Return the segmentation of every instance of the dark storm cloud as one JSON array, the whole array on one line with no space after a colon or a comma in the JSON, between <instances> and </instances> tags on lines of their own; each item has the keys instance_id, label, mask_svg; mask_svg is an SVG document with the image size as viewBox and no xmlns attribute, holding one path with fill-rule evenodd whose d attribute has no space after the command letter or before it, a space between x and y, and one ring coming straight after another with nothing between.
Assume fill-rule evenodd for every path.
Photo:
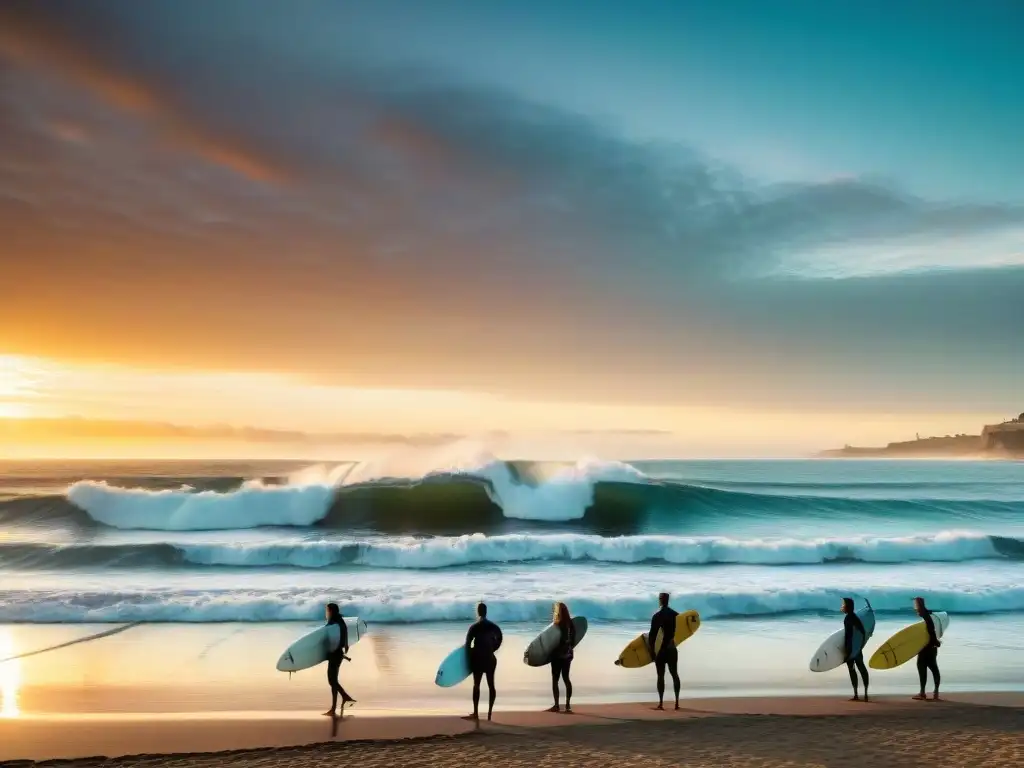
<instances>
[{"instance_id":1,"label":"dark storm cloud","mask_svg":"<svg viewBox=\"0 0 1024 768\"><path fill-rule=\"evenodd\" d=\"M665 398L709 392L758 401L801 389L804 374L830 366L832 392L849 387L850 371L880 368L913 381L913 366L945 370L952 355L977 363L1021 351L1021 270L819 281L784 277L791 254L903 237L932 238L937 242L1024 227L1024 210L1017 206L921 200L881 182L856 179L768 186L686 148L627 142L593 120L495 90L472 87L442 72L372 63L344 33L344 11L336 4L303 6L320 14L285 14L281 5L256 3L14 2L0 6L4 147L0 172L0 217L15 244L109 242L109 254L124 245L169 285L187 283L198 291L231 284L215 265L229 264L236 289L257 296L283 284L324 312L336 301L372 316L375 298L392 332L374 343L420 344L419 331L399 327L396 306L412 324L451 330L473 317L472 344L449 343L448 379L491 387L510 380L503 369L487 382L466 357L490 335L510 358L541 350L543 360L577 340L566 365L589 379L604 363L580 348L608 345L630 362L641 389ZM52 259L89 280L88 270L52 246L39 259L18 265L18 276L27 285L49 278ZM775 371L781 356L792 376ZM680 375L693 391L680 391Z\"/></svg>"}]
</instances>

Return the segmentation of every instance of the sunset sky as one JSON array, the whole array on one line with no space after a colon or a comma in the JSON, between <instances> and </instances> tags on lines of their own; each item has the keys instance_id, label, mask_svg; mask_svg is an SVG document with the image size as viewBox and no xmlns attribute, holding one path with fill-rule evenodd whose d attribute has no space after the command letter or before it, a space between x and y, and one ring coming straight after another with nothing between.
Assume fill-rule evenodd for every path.
<instances>
[{"instance_id":1,"label":"sunset sky","mask_svg":"<svg viewBox=\"0 0 1024 768\"><path fill-rule=\"evenodd\" d=\"M54 417L243 426L315 432L670 432L682 453L781 453L967 430L1024 411L1024 6L1011 0L825 3L808 0L693 2L273 2L260 0L5 2L0 10L0 418Z\"/></svg>"}]
</instances>

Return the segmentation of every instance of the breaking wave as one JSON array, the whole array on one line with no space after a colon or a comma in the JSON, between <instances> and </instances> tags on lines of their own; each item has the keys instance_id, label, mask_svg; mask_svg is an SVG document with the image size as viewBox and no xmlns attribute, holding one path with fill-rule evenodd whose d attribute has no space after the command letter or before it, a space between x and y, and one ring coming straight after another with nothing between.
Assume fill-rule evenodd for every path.
<instances>
[{"instance_id":1,"label":"breaking wave","mask_svg":"<svg viewBox=\"0 0 1024 768\"><path fill-rule=\"evenodd\" d=\"M578 562L585 561L621 564L662 563L678 565L742 564L778 566L860 562L864 563L957 562L998 558L1024 560L1024 540L964 532L943 532L938 534L906 537L849 537L805 539L735 539L720 537L643 536L606 537L574 534L538 535L534 534L441 536L427 539L353 540L283 540L253 543L182 543L178 542L50 544L38 542L0 542L0 567L24 569L188 567L289 567L311 569L335 567L362 567L404 569L435 569L485 564L526 563L544 561Z\"/></svg>"},{"instance_id":2,"label":"breaking wave","mask_svg":"<svg viewBox=\"0 0 1024 768\"><path fill-rule=\"evenodd\" d=\"M205 531L274 527L373 530L394 534L506 533L520 528L553 525L596 533L625 535L656 531L676 533L687 519L718 517L725 520L783 517L808 517L870 519L945 519L948 527L976 528L983 521L1022 518L1024 499L874 498L757 492L651 478L627 463L584 460L567 464L502 461L484 455L473 461L435 462L415 468L357 464L311 468L284 478L243 481L233 490L188 486L124 487L90 479L71 484L64 498L54 496L16 499L0 502L0 523L48 523L66 519L82 527L97 526L126 530Z\"/></svg>"},{"instance_id":3,"label":"breaking wave","mask_svg":"<svg viewBox=\"0 0 1024 768\"><path fill-rule=\"evenodd\" d=\"M181 622L193 623L232 622L311 621L323 617L324 590L125 590L118 591L62 590L0 591L4 621L48 623ZM766 589L673 594L673 603L679 610L696 609L704 618L765 616L799 613L833 612L840 598L849 592L832 589ZM369 596L337 600L346 616L359 616L369 623L410 623L473 620L477 598L418 596L380 597ZM1024 586L1005 586L976 591L945 589L927 591L928 601L932 609L964 614L1024 611ZM649 621L656 593L601 597L581 592L563 595L575 614L587 616L591 621ZM551 614L551 599L544 596L519 599L494 595L486 597L490 616L499 621L545 621ZM909 603L921 590L882 586L870 591L871 604L877 612L906 614Z\"/></svg>"}]
</instances>

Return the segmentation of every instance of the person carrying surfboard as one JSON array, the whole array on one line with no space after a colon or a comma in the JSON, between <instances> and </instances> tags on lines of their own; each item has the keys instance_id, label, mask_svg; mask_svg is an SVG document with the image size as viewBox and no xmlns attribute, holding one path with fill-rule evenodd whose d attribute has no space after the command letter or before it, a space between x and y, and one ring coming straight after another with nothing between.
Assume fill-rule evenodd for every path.
<instances>
[{"instance_id":1,"label":"person carrying surfboard","mask_svg":"<svg viewBox=\"0 0 1024 768\"><path fill-rule=\"evenodd\" d=\"M854 599L847 597L843 597L841 610L845 614L844 623L845 639L844 637L845 660L849 673L854 693L852 701L860 701L857 671L859 671L864 684L864 702L869 701L868 689L869 683L869 677L863 657L863 647L867 640L867 632L862 622L855 612ZM860 634L859 649L855 655L853 652L855 632Z\"/></svg>"},{"instance_id":2,"label":"person carrying surfboard","mask_svg":"<svg viewBox=\"0 0 1024 768\"><path fill-rule=\"evenodd\" d=\"M332 699L332 706L324 715L333 717L336 715L338 694L342 697L342 711L346 704L353 704L357 701L347 694L339 682L339 672L342 661L348 659L347 654L349 648L348 635L348 630L340 611L339 606L335 603L330 603L326 605L325 613L328 629L326 639L328 656L327 677L331 689Z\"/></svg>"},{"instance_id":3,"label":"person carrying surfboard","mask_svg":"<svg viewBox=\"0 0 1024 768\"><path fill-rule=\"evenodd\" d=\"M492 719L494 704L496 699L495 676L497 660L495 655L503 640L501 629L496 624L487 619L487 605L481 602L477 607L477 621L468 629L465 645L473 678L473 713L466 719L479 720L480 685L482 678L486 675L489 692L488 720Z\"/></svg>"},{"instance_id":4,"label":"person carrying surfboard","mask_svg":"<svg viewBox=\"0 0 1024 768\"><path fill-rule=\"evenodd\" d=\"M660 609L653 615L648 640L651 655L655 662L657 674L657 688L659 696L659 704L655 709L664 710L663 702L665 689L665 674L667 668L673 679L675 698L675 709L679 710L679 702L681 683L678 671L678 652L674 640L676 629L676 620L679 614L669 607L669 593L660 593L658 598ZM659 630L664 634L660 649L656 651L656 640Z\"/></svg>"},{"instance_id":5,"label":"person carrying surfboard","mask_svg":"<svg viewBox=\"0 0 1024 768\"><path fill-rule=\"evenodd\" d=\"M927 678L928 671L931 670L934 684L934 691L932 700L939 701L939 689L941 677L937 661L937 654L941 643L936 633L932 612L926 607L924 598L917 596L914 600L914 607L916 612L923 620L928 633L928 644L919 653L917 657L917 665L920 682L920 693L912 698L916 700L927 700L926 692Z\"/></svg>"},{"instance_id":6,"label":"person carrying surfboard","mask_svg":"<svg viewBox=\"0 0 1024 768\"><path fill-rule=\"evenodd\" d=\"M569 610L565 603L559 602L554 604L553 622L560 632L560 643L553 653L550 661L554 704L548 711L553 712L560 712L560 706L559 677L564 682L566 693L566 700L565 713L571 714L571 700L573 688L570 679L570 668L573 658L573 648L576 642L575 631Z\"/></svg>"}]
</instances>

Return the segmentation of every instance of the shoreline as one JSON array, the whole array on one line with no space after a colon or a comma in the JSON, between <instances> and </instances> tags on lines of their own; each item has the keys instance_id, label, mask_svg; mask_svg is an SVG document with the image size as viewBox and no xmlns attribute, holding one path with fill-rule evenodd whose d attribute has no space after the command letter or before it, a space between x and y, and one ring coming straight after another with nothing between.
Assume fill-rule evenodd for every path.
<instances>
[{"instance_id":1,"label":"shoreline","mask_svg":"<svg viewBox=\"0 0 1024 768\"><path fill-rule=\"evenodd\" d=\"M276 659L291 642L318 624L300 623L145 624L86 640L98 631L109 632L109 625L0 625L0 657L54 648L0 665L0 715L130 714L323 711L330 700L323 666L288 675L275 670ZM684 698L845 696L851 691L845 667L821 674L808 671L808 660L824 638L834 633L837 623L832 617L798 616L750 620L709 620L679 649ZM465 638L466 623L370 626L369 634L350 650L352 661L341 666L342 683L359 701L359 712L462 714L470 699L468 685L444 689L433 684L438 663ZM1024 648L1024 618L1016 615L955 618L940 657L944 693L1024 691L1024 671L1016 662ZM647 699L654 693L655 669L628 670L612 666L622 648L648 626L633 623L595 624L578 650L572 669L576 705L618 704ZM499 707L520 712L551 706L549 670L524 666L521 652L543 627L533 624L504 623L505 642L498 654ZM871 692L881 697L915 693L918 673L911 663L894 670L871 671ZM869 652L905 623L887 620L877 628Z\"/></svg>"},{"instance_id":2,"label":"shoreline","mask_svg":"<svg viewBox=\"0 0 1024 768\"><path fill-rule=\"evenodd\" d=\"M750 743L746 730L769 719L784 719L765 738L789 738L792 743L778 745L779 754L802 754L824 719L850 717L886 732L902 717L915 732L939 727L959 728L964 718L1006 719L1005 707L1024 714L1024 671L1015 663L1022 648L1019 616L973 621L943 645L944 703L911 701L918 679L913 663L888 672L872 671L872 704L851 703L845 667L818 675L807 670L808 657L836 623L831 618L799 617L765 621L708 622L680 647L681 711L653 712L654 669L626 670L610 666L621 647L646 627L637 624L603 625L579 647L572 671L574 716L550 713L550 672L522 664L522 649L540 629L532 625L507 625L499 660L495 722L479 727L460 718L471 707L469 682L446 690L433 685L435 668L447 649L463 641L465 625L377 626L349 652L354 662L342 666L342 682L360 702L337 722L319 715L329 701L323 666L289 676L272 669L279 652L308 628L302 624L145 625L0 664L0 761L175 753L176 758L153 758L155 768L186 756L187 768L199 768L204 753L259 750L266 768L301 768L322 753L305 745L344 742L372 754L367 765L461 765L487 760L515 766L527 747L515 740L526 734L576 743L588 755L594 743L633 743L641 752L638 768L645 765L647 750L670 744L687 752L678 732L649 734L647 729L715 721L724 731L707 748L710 756ZM30 651L91 634L89 625L0 625L0 633L16 651ZM411 740L431 737L417 749L439 750L433 763L420 763L418 753L403 757ZM727 763L710 758L704 765L763 766L765 761ZM631 766L634 757L616 757L614 765ZM478 730L486 739L462 738ZM496 753L479 754L481 743ZM687 738L705 739L703 730Z\"/></svg>"},{"instance_id":3,"label":"shoreline","mask_svg":"<svg viewBox=\"0 0 1024 768\"><path fill-rule=\"evenodd\" d=\"M227 713L139 715L34 715L0 720L0 762L19 761L79 760L106 758L144 759L151 766L204 758L220 759L229 755L260 756L275 766L288 766L304 753L314 756L336 744L372 749L382 760L397 761L395 750L431 744L451 752L454 758L469 745L480 745L474 734L488 737L487 746L497 737L528 737L531 743L543 743L542 733L554 733L561 740L643 740L643 733L697 720L706 726L711 721L731 735L716 748L742 748L753 725L770 723L774 738L793 740L791 761L816 748L806 737L824 723L852 717L868 721L855 728L832 728L835 732L865 731L869 728L897 729L909 723L926 736L936 728L979 729L991 724L1010 738L1010 748L1024 748L1024 694L951 693L944 702L915 702L906 697L881 697L873 703L854 703L832 696L753 698L695 698L682 700L680 711L654 712L649 703L579 705L573 715L528 711L496 711L494 721L476 724L452 715L351 712L335 720L310 713ZM637 757L650 759L646 752Z\"/></svg>"}]
</instances>

